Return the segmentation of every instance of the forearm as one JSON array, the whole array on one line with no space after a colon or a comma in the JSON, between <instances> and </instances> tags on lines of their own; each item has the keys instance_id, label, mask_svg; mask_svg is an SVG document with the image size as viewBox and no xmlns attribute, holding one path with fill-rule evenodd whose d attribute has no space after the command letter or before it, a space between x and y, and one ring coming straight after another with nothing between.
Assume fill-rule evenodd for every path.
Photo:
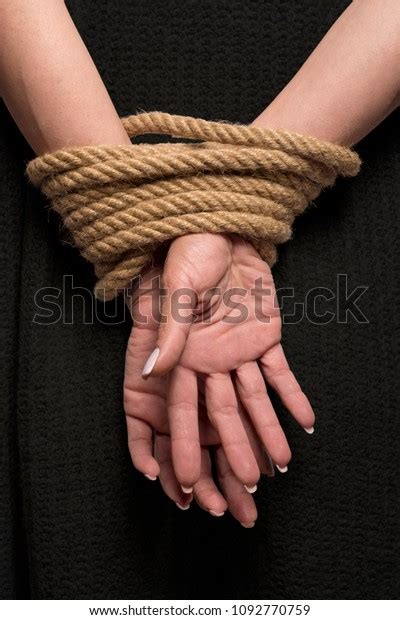
<instances>
[{"instance_id":1,"label":"forearm","mask_svg":"<svg viewBox=\"0 0 400 620\"><path fill-rule=\"evenodd\" d=\"M400 0L355 0L335 23L295 76L259 117L254 121L254 125L290 130L349 146L356 143L366 135L399 105L400 77Z\"/></svg>"},{"instance_id":2,"label":"forearm","mask_svg":"<svg viewBox=\"0 0 400 620\"><path fill-rule=\"evenodd\" d=\"M67 146L98 144L130 144L129 140L111 100L94 64L62 0L0 0L0 93L20 129L37 154L52 151Z\"/></svg>"}]
</instances>

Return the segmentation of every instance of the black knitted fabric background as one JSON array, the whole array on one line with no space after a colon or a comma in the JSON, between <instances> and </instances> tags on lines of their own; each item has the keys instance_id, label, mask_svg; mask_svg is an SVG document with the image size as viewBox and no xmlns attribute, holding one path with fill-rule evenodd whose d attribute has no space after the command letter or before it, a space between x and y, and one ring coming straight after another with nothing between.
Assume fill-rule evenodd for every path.
<instances>
[{"instance_id":1,"label":"black knitted fabric background","mask_svg":"<svg viewBox=\"0 0 400 620\"><path fill-rule=\"evenodd\" d=\"M332 311L333 319L323 325L316 315L284 325L284 343L288 358L317 412L316 434L308 436L277 406L294 453L287 474L263 481L256 496L260 517L254 530L244 530L229 516L215 520L196 507L181 513L155 484L133 470L127 450L122 391L125 345L131 324L123 319L123 301L117 302L118 323L100 314L93 324L86 324L82 300L76 299L71 312L71 290L64 293L66 320L48 326L35 322L35 292L44 287L63 287L63 274L72 274L74 286L92 287L94 280L91 269L72 247L60 242L60 222L26 180L23 169L32 154L2 103L0 109L1 370L0 415L0 598L279 598L398 598L400 594L399 306L400 302L400 127L398 110L357 147L364 162L362 172L355 180L340 181L297 221L294 239L283 247L274 271L278 287L294 287L295 302L302 302L308 290L321 287L337 290L338 274L347 274L349 291L358 286L369 287L358 303L369 323L342 318L345 301L317 302L315 312ZM129 0L69 0L69 8L121 115L152 110L249 123L282 89L349 2L342 0Z\"/></svg>"}]
</instances>

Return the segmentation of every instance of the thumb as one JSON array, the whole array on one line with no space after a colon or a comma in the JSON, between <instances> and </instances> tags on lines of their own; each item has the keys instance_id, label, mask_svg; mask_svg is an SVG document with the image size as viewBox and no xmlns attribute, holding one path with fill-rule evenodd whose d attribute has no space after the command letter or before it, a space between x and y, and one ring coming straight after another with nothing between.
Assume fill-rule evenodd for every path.
<instances>
[{"instance_id":1,"label":"thumb","mask_svg":"<svg viewBox=\"0 0 400 620\"><path fill-rule=\"evenodd\" d=\"M177 365L184 351L194 317L194 312L197 306L198 298L196 291L189 284L189 280L184 273L172 275L167 267L163 275L163 285L161 293L161 315L156 346L148 358L143 368L142 375L145 379L149 376L160 376L165 374Z\"/></svg>"}]
</instances>

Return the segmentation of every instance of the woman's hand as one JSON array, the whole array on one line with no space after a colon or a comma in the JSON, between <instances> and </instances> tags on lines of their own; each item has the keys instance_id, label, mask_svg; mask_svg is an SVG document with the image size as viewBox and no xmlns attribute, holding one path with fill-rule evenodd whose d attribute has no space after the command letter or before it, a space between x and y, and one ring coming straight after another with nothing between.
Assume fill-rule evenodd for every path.
<instances>
[{"instance_id":1,"label":"woman's hand","mask_svg":"<svg viewBox=\"0 0 400 620\"><path fill-rule=\"evenodd\" d=\"M260 470L245 429L238 405L240 399L264 447L279 468L285 471L291 455L287 441L268 395L264 379L277 392L287 409L308 432L312 432L314 416L311 406L290 369L281 346L281 319L271 272L251 245L238 238L211 234L199 234L182 237L172 243L164 266L162 316L156 346L143 370L143 376L161 377L168 372L167 391L168 417L172 441L172 457L177 480L186 488L191 488L200 477L201 461L198 416L198 375L203 379L207 415L220 438L227 460L235 475L248 490L255 490Z\"/></svg>"},{"instance_id":2,"label":"woman's hand","mask_svg":"<svg viewBox=\"0 0 400 620\"><path fill-rule=\"evenodd\" d=\"M234 517L246 527L252 527L257 517L257 510L253 499L233 473L227 460L217 433L210 425L203 402L199 403L200 470L200 477L194 485L193 492L185 493L175 475L172 460L171 440L167 412L167 378L150 377L146 380L141 376L144 362L155 345L159 327L159 295L160 271L154 268L145 275L140 288L131 302L131 308L134 325L127 347L124 392L124 400L127 423L129 448L134 466L151 480L159 476L162 487L168 496L182 509L188 508L193 497L202 508L214 516L222 516L228 507ZM241 406L240 413L260 469L264 474L273 475L273 465L264 453L253 429ZM214 453L221 493L214 482L211 473L211 449ZM182 433L184 429L177 430Z\"/></svg>"}]
</instances>

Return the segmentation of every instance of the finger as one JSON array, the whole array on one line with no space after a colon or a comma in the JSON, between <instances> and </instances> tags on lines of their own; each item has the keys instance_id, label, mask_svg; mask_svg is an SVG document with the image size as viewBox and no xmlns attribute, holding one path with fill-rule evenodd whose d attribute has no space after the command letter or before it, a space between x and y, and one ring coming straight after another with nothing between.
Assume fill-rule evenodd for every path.
<instances>
[{"instance_id":1,"label":"finger","mask_svg":"<svg viewBox=\"0 0 400 620\"><path fill-rule=\"evenodd\" d=\"M315 416L309 400L302 390L293 373L290 369L281 345L279 344L274 347L264 354L260 360L261 369L267 382L277 393L285 406L291 414L304 429L310 434L314 431Z\"/></svg>"},{"instance_id":2,"label":"finger","mask_svg":"<svg viewBox=\"0 0 400 620\"><path fill-rule=\"evenodd\" d=\"M200 443L201 445L210 446L220 444L220 439L218 434L211 424L206 412L205 408L203 409L200 405L199 410L199 431Z\"/></svg>"},{"instance_id":3,"label":"finger","mask_svg":"<svg viewBox=\"0 0 400 620\"><path fill-rule=\"evenodd\" d=\"M274 465L269 454L265 449L261 441L254 428L253 424L250 419L240 400L238 400L238 410L252 449L258 464L261 474L264 474L270 477L274 477L275 473Z\"/></svg>"},{"instance_id":4,"label":"finger","mask_svg":"<svg viewBox=\"0 0 400 620\"><path fill-rule=\"evenodd\" d=\"M143 420L159 432L169 433L166 407L166 377L152 378L146 381L142 378L143 361L154 346L157 331L146 327L139 328L135 326L131 332L126 349L123 393L124 399L124 408L127 416Z\"/></svg>"},{"instance_id":5,"label":"finger","mask_svg":"<svg viewBox=\"0 0 400 620\"><path fill-rule=\"evenodd\" d=\"M149 479L154 481L158 477L160 470L159 465L153 455L153 434L150 425L142 420L130 416L126 416L128 440L128 444L129 450L134 467Z\"/></svg>"},{"instance_id":6,"label":"finger","mask_svg":"<svg viewBox=\"0 0 400 620\"><path fill-rule=\"evenodd\" d=\"M204 380L200 379L198 375L198 399L199 421L199 427L200 443L207 446L220 444L220 438L218 433L212 425L208 416L207 411L204 393Z\"/></svg>"},{"instance_id":7,"label":"finger","mask_svg":"<svg viewBox=\"0 0 400 620\"><path fill-rule=\"evenodd\" d=\"M161 309L160 304L161 278L161 270L158 268L152 268L141 275L136 284L131 283L131 288L126 291L125 300L132 316L133 322L137 329L142 329L144 328L156 333L159 325Z\"/></svg>"},{"instance_id":8,"label":"finger","mask_svg":"<svg viewBox=\"0 0 400 620\"><path fill-rule=\"evenodd\" d=\"M216 460L219 483L227 501L229 510L234 518L238 520L244 528L249 528L253 527L257 518L257 509L253 498L244 488L241 482L234 474L230 466L226 454L221 446L216 449Z\"/></svg>"},{"instance_id":9,"label":"finger","mask_svg":"<svg viewBox=\"0 0 400 620\"><path fill-rule=\"evenodd\" d=\"M182 489L175 475L172 462L171 444L169 436L156 434L154 445L155 449L155 455L160 466L160 472L159 477L162 488L168 497L182 510L187 510L190 506L193 497L192 494L187 494L183 493Z\"/></svg>"},{"instance_id":10,"label":"finger","mask_svg":"<svg viewBox=\"0 0 400 620\"><path fill-rule=\"evenodd\" d=\"M219 434L227 458L233 471L237 477L251 493L255 489L260 473L255 457L238 411L238 404L230 374L214 373L205 378L205 395L208 415L212 424Z\"/></svg>"},{"instance_id":11,"label":"finger","mask_svg":"<svg viewBox=\"0 0 400 620\"><path fill-rule=\"evenodd\" d=\"M191 326L193 322L194 312L197 305L197 295L191 287L183 271L178 275L174 260L172 264L167 261L163 275L162 303L161 317L156 346L145 363L142 373L144 377L153 376L161 376L176 366L184 350Z\"/></svg>"},{"instance_id":12,"label":"finger","mask_svg":"<svg viewBox=\"0 0 400 620\"><path fill-rule=\"evenodd\" d=\"M227 503L215 484L212 477L211 460L209 449L202 448L201 453L201 475L194 487L194 496L199 506L211 514L212 516L219 517L223 516L227 508Z\"/></svg>"},{"instance_id":13,"label":"finger","mask_svg":"<svg viewBox=\"0 0 400 620\"><path fill-rule=\"evenodd\" d=\"M172 457L175 474L178 480L186 492L191 492L194 485L200 477L201 465L201 457L199 435L197 392L198 392L196 373L181 366L177 366L170 373L168 378L167 399L167 405L172 447Z\"/></svg>"},{"instance_id":14,"label":"finger","mask_svg":"<svg viewBox=\"0 0 400 620\"><path fill-rule=\"evenodd\" d=\"M265 382L257 362L250 362L242 365L236 371L236 386L241 401L247 411L257 433L270 456L275 463L281 468L285 468L290 460L291 454L287 440L273 407L267 392Z\"/></svg>"}]
</instances>

